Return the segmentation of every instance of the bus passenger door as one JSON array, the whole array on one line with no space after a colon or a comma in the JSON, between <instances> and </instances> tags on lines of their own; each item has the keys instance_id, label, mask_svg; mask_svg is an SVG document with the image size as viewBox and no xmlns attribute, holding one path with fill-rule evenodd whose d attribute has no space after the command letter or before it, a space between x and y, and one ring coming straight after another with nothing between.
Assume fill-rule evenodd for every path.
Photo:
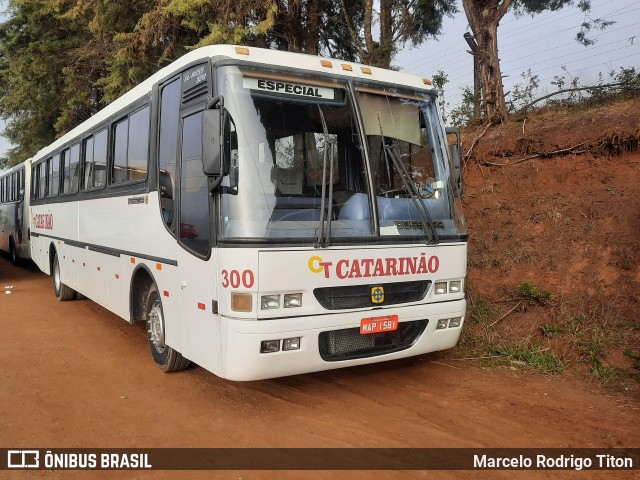
<instances>
[{"instance_id":1,"label":"bus passenger door","mask_svg":"<svg viewBox=\"0 0 640 480\"><path fill-rule=\"evenodd\" d=\"M203 173L202 158L202 123L203 111L182 114L182 134L180 150L180 179L178 225L177 237L180 245L178 257L182 349L178 349L184 356L205 368L215 373L219 372L218 348L219 316L212 311L212 302L215 298L216 286L216 260L212 254L211 196L209 192L207 178Z\"/></svg>"}]
</instances>

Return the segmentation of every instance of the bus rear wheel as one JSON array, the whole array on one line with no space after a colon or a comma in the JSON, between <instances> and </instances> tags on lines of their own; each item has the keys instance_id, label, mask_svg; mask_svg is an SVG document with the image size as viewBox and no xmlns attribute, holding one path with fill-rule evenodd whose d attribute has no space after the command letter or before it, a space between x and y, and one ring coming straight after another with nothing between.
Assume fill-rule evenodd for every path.
<instances>
[{"instance_id":1,"label":"bus rear wheel","mask_svg":"<svg viewBox=\"0 0 640 480\"><path fill-rule=\"evenodd\" d=\"M145 314L148 342L153 359L163 372L169 372L183 370L189 367L191 362L165 343L165 326L161 300L156 285L152 284L147 291L145 304Z\"/></svg>"},{"instance_id":2,"label":"bus rear wheel","mask_svg":"<svg viewBox=\"0 0 640 480\"><path fill-rule=\"evenodd\" d=\"M60 269L59 264L57 252L54 256L53 275L54 285L54 289L56 297L59 301L66 301L74 299L76 292L61 281Z\"/></svg>"},{"instance_id":3,"label":"bus rear wheel","mask_svg":"<svg viewBox=\"0 0 640 480\"><path fill-rule=\"evenodd\" d=\"M9 245L10 255L11 261L13 265L17 265L18 263L19 258L18 258L14 240L12 239L14 238L10 238Z\"/></svg>"}]
</instances>

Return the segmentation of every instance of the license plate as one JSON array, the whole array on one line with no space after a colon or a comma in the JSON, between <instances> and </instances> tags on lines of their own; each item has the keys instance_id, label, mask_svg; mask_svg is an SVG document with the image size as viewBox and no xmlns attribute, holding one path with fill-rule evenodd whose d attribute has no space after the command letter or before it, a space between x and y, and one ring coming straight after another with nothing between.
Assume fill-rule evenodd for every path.
<instances>
[{"instance_id":1,"label":"license plate","mask_svg":"<svg viewBox=\"0 0 640 480\"><path fill-rule=\"evenodd\" d=\"M360 331L361 335L397 330L398 326L398 315L389 315L391 316L386 316L365 318L361 320Z\"/></svg>"}]
</instances>

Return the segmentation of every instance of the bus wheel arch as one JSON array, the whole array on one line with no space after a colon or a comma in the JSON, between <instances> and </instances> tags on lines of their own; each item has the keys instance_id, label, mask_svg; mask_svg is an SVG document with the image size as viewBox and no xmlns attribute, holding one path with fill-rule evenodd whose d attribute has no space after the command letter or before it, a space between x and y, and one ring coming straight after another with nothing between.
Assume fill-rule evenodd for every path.
<instances>
[{"instance_id":1,"label":"bus wheel arch","mask_svg":"<svg viewBox=\"0 0 640 480\"><path fill-rule=\"evenodd\" d=\"M191 362L185 358L176 350L165 343L165 326L163 309L159 290L151 273L146 266L140 265L133 273L131 287L131 315L132 323L144 321L147 332L147 339L151 355L154 361L160 368L164 372L178 371L188 368Z\"/></svg>"}]
</instances>

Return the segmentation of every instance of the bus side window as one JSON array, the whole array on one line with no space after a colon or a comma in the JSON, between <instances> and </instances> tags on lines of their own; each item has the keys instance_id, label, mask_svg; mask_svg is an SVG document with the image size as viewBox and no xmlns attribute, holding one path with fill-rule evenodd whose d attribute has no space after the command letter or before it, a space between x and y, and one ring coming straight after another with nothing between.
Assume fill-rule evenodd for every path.
<instances>
[{"instance_id":1,"label":"bus side window","mask_svg":"<svg viewBox=\"0 0 640 480\"><path fill-rule=\"evenodd\" d=\"M62 174L63 180L62 193L76 193L78 190L78 177L79 173L78 169L79 163L79 144L75 144L70 149L66 149L63 153L62 168Z\"/></svg>"},{"instance_id":2,"label":"bus side window","mask_svg":"<svg viewBox=\"0 0 640 480\"><path fill-rule=\"evenodd\" d=\"M48 161L42 161L38 166L39 181L38 192L38 198L45 198L47 195L47 171Z\"/></svg>"},{"instance_id":3,"label":"bus side window","mask_svg":"<svg viewBox=\"0 0 640 480\"><path fill-rule=\"evenodd\" d=\"M175 221L175 191L179 124L180 90L180 79L176 79L162 88L161 93L159 145L159 187L160 205L162 217L167 227L175 234L176 230Z\"/></svg>"},{"instance_id":4,"label":"bus side window","mask_svg":"<svg viewBox=\"0 0 640 480\"><path fill-rule=\"evenodd\" d=\"M37 166L33 166L32 168L31 179L31 195L33 199L39 198L38 197L38 183L37 178L38 180Z\"/></svg>"},{"instance_id":5,"label":"bus side window","mask_svg":"<svg viewBox=\"0 0 640 480\"><path fill-rule=\"evenodd\" d=\"M203 111L184 118L183 125L182 155L181 162L180 225L180 240L183 245L201 255L208 256L210 250L209 205L209 196L208 181L202 170L202 145L201 140Z\"/></svg>"},{"instance_id":6,"label":"bus side window","mask_svg":"<svg viewBox=\"0 0 640 480\"><path fill-rule=\"evenodd\" d=\"M149 124L150 107L146 106L116 124L114 130L114 136L115 134L112 178L112 183L119 183L145 179L147 175Z\"/></svg>"},{"instance_id":7,"label":"bus side window","mask_svg":"<svg viewBox=\"0 0 640 480\"><path fill-rule=\"evenodd\" d=\"M92 187L103 187L106 185L108 137L107 128L94 135L93 150L93 180Z\"/></svg>"},{"instance_id":8,"label":"bus side window","mask_svg":"<svg viewBox=\"0 0 640 480\"><path fill-rule=\"evenodd\" d=\"M60 178L59 174L60 166L60 155L56 153L52 158L48 160L49 179L48 184L49 185L48 196L57 196L59 192Z\"/></svg>"}]
</instances>

